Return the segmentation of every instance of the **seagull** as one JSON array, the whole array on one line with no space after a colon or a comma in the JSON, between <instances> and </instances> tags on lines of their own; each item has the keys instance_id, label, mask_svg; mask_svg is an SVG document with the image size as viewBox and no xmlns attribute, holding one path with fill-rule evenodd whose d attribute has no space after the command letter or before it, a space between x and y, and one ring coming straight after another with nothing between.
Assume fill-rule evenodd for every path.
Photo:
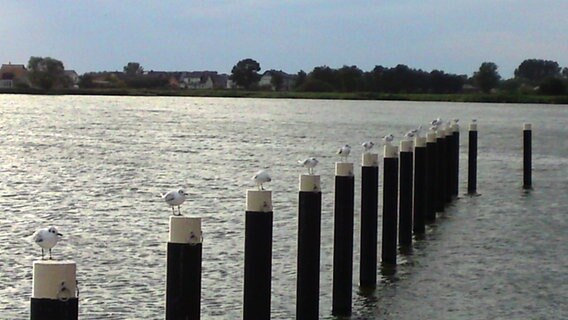
<instances>
[{"instance_id":1,"label":"seagull","mask_svg":"<svg viewBox=\"0 0 568 320\"><path fill-rule=\"evenodd\" d=\"M309 176L314 174L314 170L313 169L317 166L319 162L316 158L312 157L308 158L304 159L306 160L299 160L298 163L299 163L305 167L307 168Z\"/></svg>"},{"instance_id":2,"label":"seagull","mask_svg":"<svg viewBox=\"0 0 568 320\"><path fill-rule=\"evenodd\" d=\"M437 119L431 121L431 125L434 126L439 126L443 123L442 119L438 117Z\"/></svg>"},{"instance_id":3,"label":"seagull","mask_svg":"<svg viewBox=\"0 0 568 320\"><path fill-rule=\"evenodd\" d=\"M183 189L180 189L176 190L170 191L164 194L161 194L161 196L165 201L167 204L171 206L173 215L176 216L174 208L174 206L178 206L178 212L177 216L181 216L181 212L180 209L181 204L185 202L186 198L189 195Z\"/></svg>"},{"instance_id":4,"label":"seagull","mask_svg":"<svg viewBox=\"0 0 568 320\"><path fill-rule=\"evenodd\" d=\"M456 118L454 120L453 118L453 123L456 124L458 124L459 120L460 119Z\"/></svg>"},{"instance_id":5,"label":"seagull","mask_svg":"<svg viewBox=\"0 0 568 320\"><path fill-rule=\"evenodd\" d=\"M367 141L363 143L362 144L362 145L364 149L364 153L369 153L374 146L374 143L371 141Z\"/></svg>"},{"instance_id":6,"label":"seagull","mask_svg":"<svg viewBox=\"0 0 568 320\"><path fill-rule=\"evenodd\" d=\"M394 135L392 134L387 134L389 135L385 135L382 139L382 141L383 141L385 145L391 145L391 144L394 139Z\"/></svg>"},{"instance_id":7,"label":"seagull","mask_svg":"<svg viewBox=\"0 0 568 320\"><path fill-rule=\"evenodd\" d=\"M418 130L414 129L409 131L404 135L406 136L404 136L406 140L412 140L415 136L417 131Z\"/></svg>"},{"instance_id":8,"label":"seagull","mask_svg":"<svg viewBox=\"0 0 568 320\"><path fill-rule=\"evenodd\" d=\"M351 151L351 147L347 144L338 149L337 154L341 157L343 161L347 161L347 159Z\"/></svg>"},{"instance_id":9,"label":"seagull","mask_svg":"<svg viewBox=\"0 0 568 320\"><path fill-rule=\"evenodd\" d=\"M264 170L260 170L254 175L252 179L256 183L259 190L265 190L263 186L264 183L271 182L271 178L269 174Z\"/></svg>"},{"instance_id":10,"label":"seagull","mask_svg":"<svg viewBox=\"0 0 568 320\"><path fill-rule=\"evenodd\" d=\"M56 227L50 226L52 227L37 230L34 234L33 237L34 242L40 246L42 251L42 260L44 260L44 249L47 249L49 252L49 260L52 260L51 250L57 243L63 235L59 233Z\"/></svg>"}]
</instances>

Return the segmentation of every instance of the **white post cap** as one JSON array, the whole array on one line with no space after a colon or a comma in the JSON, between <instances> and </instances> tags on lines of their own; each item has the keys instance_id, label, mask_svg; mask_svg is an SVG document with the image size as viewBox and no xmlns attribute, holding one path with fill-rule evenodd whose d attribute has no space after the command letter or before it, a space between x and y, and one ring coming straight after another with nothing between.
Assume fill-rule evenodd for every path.
<instances>
[{"instance_id":1,"label":"white post cap","mask_svg":"<svg viewBox=\"0 0 568 320\"><path fill-rule=\"evenodd\" d=\"M338 176L353 176L353 163L337 162L335 164L335 175Z\"/></svg>"},{"instance_id":2,"label":"white post cap","mask_svg":"<svg viewBox=\"0 0 568 320\"><path fill-rule=\"evenodd\" d=\"M422 137L416 136L414 141L415 147L425 147L426 145L426 141L427 141L426 137Z\"/></svg>"},{"instance_id":3,"label":"white post cap","mask_svg":"<svg viewBox=\"0 0 568 320\"><path fill-rule=\"evenodd\" d=\"M448 137L453 135L453 131L451 127L452 126L448 126L447 128L446 126L445 132L445 136Z\"/></svg>"},{"instance_id":4,"label":"white post cap","mask_svg":"<svg viewBox=\"0 0 568 320\"><path fill-rule=\"evenodd\" d=\"M60 300L64 301L70 298L77 298L76 265L75 261L64 261L45 260L41 261L33 261L33 285L32 298L41 299L45 299Z\"/></svg>"},{"instance_id":5,"label":"white post cap","mask_svg":"<svg viewBox=\"0 0 568 320\"><path fill-rule=\"evenodd\" d=\"M246 211L259 212L272 212L272 194L271 190L247 190L246 199Z\"/></svg>"},{"instance_id":6,"label":"white post cap","mask_svg":"<svg viewBox=\"0 0 568 320\"><path fill-rule=\"evenodd\" d=\"M412 152L413 150L413 141L409 140L403 140L401 141L400 142L400 152Z\"/></svg>"},{"instance_id":7,"label":"white post cap","mask_svg":"<svg viewBox=\"0 0 568 320\"><path fill-rule=\"evenodd\" d=\"M362 166L367 167L374 167L378 166L378 154L374 153L363 153L362 156Z\"/></svg>"},{"instance_id":8,"label":"white post cap","mask_svg":"<svg viewBox=\"0 0 568 320\"><path fill-rule=\"evenodd\" d=\"M384 158L397 158L398 156L398 147L390 144L386 144L384 147Z\"/></svg>"},{"instance_id":9,"label":"white post cap","mask_svg":"<svg viewBox=\"0 0 568 320\"><path fill-rule=\"evenodd\" d=\"M193 244L202 243L201 217L170 216L170 220L169 221L170 225L169 240L170 243Z\"/></svg>"},{"instance_id":10,"label":"white post cap","mask_svg":"<svg viewBox=\"0 0 568 320\"><path fill-rule=\"evenodd\" d=\"M436 138L445 138L445 130L441 128L440 127L437 131L436 129Z\"/></svg>"},{"instance_id":11,"label":"white post cap","mask_svg":"<svg viewBox=\"0 0 568 320\"><path fill-rule=\"evenodd\" d=\"M469 124L469 131L477 131L477 123L475 122L473 122Z\"/></svg>"},{"instance_id":12,"label":"white post cap","mask_svg":"<svg viewBox=\"0 0 568 320\"><path fill-rule=\"evenodd\" d=\"M437 142L436 139L436 133L434 132L428 132L426 136L427 142L429 143L433 143Z\"/></svg>"},{"instance_id":13,"label":"white post cap","mask_svg":"<svg viewBox=\"0 0 568 320\"><path fill-rule=\"evenodd\" d=\"M530 123L524 123L523 126L523 130L532 130L532 124Z\"/></svg>"},{"instance_id":14,"label":"white post cap","mask_svg":"<svg viewBox=\"0 0 568 320\"><path fill-rule=\"evenodd\" d=\"M457 123L452 123L450 127L452 132L459 132L460 127L459 126Z\"/></svg>"},{"instance_id":15,"label":"white post cap","mask_svg":"<svg viewBox=\"0 0 568 320\"><path fill-rule=\"evenodd\" d=\"M306 192L319 192L321 191L320 182L320 176L318 175L308 175L302 174L299 178L299 191Z\"/></svg>"}]
</instances>

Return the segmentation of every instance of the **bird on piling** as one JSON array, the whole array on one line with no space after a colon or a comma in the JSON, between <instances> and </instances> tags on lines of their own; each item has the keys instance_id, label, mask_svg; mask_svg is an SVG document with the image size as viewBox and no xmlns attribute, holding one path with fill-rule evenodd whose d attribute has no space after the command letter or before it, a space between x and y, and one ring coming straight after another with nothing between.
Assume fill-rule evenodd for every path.
<instances>
[{"instance_id":1,"label":"bird on piling","mask_svg":"<svg viewBox=\"0 0 568 320\"><path fill-rule=\"evenodd\" d=\"M410 141L414 140L413 139L416 135L417 130L415 129L408 131L404 136L405 140Z\"/></svg>"},{"instance_id":2,"label":"bird on piling","mask_svg":"<svg viewBox=\"0 0 568 320\"><path fill-rule=\"evenodd\" d=\"M53 259L52 258L52 249L58 242L63 235L59 233L56 227L52 226L50 227L37 230L34 234L33 237L34 242L41 247L42 253L42 260L44 260L44 253L45 255L44 249L49 251L49 260Z\"/></svg>"},{"instance_id":3,"label":"bird on piling","mask_svg":"<svg viewBox=\"0 0 568 320\"><path fill-rule=\"evenodd\" d=\"M252 178L253 180L256 184L259 190L265 190L263 186L264 182L265 183L271 182L271 178L267 171L265 170L259 170Z\"/></svg>"},{"instance_id":4,"label":"bird on piling","mask_svg":"<svg viewBox=\"0 0 568 320\"><path fill-rule=\"evenodd\" d=\"M351 147L347 144L345 144L345 145L338 149L338 150L336 153L339 155L343 162L346 162L349 155L351 151Z\"/></svg>"},{"instance_id":5,"label":"bird on piling","mask_svg":"<svg viewBox=\"0 0 568 320\"><path fill-rule=\"evenodd\" d=\"M177 190L173 190L163 194L161 194L161 196L165 201L167 204L171 206L173 215L176 216L181 216L181 212L180 207L185 201L188 195L183 189L179 189ZM178 208L178 214L176 215L175 212L174 207L177 206Z\"/></svg>"},{"instance_id":6,"label":"bird on piling","mask_svg":"<svg viewBox=\"0 0 568 320\"><path fill-rule=\"evenodd\" d=\"M309 176L314 174L314 168L318 165L319 161L315 158L313 157L309 157L311 158L307 158L304 160L298 160L298 163L307 168Z\"/></svg>"},{"instance_id":7,"label":"bird on piling","mask_svg":"<svg viewBox=\"0 0 568 320\"><path fill-rule=\"evenodd\" d=\"M387 134L389 135L385 135L382 139L382 140L385 146L386 145L391 145L391 143L392 143L394 139L394 135L392 134Z\"/></svg>"},{"instance_id":8,"label":"bird on piling","mask_svg":"<svg viewBox=\"0 0 568 320\"><path fill-rule=\"evenodd\" d=\"M437 119L432 120L430 124L433 126L439 126L443 124L443 120L442 119L438 117Z\"/></svg>"},{"instance_id":9,"label":"bird on piling","mask_svg":"<svg viewBox=\"0 0 568 320\"><path fill-rule=\"evenodd\" d=\"M367 142L363 142L362 145L364 149L364 153L370 153L374 146L374 143L371 141L365 141Z\"/></svg>"}]
</instances>

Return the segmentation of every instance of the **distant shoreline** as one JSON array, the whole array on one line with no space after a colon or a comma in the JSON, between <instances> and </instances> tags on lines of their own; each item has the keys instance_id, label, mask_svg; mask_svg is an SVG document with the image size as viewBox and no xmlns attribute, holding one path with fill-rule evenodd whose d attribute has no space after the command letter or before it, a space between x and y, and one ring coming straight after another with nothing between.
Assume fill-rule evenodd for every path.
<instances>
[{"instance_id":1,"label":"distant shoreline","mask_svg":"<svg viewBox=\"0 0 568 320\"><path fill-rule=\"evenodd\" d=\"M239 98L264 98L287 99L312 99L345 100L386 100L409 101L467 102L490 103L546 104L568 104L568 95L556 96L548 96L533 94L504 94L494 93L490 94L474 93L440 94L391 93L357 92L348 93L340 92L307 92L285 91L280 92L272 91L217 90L196 90L162 89L56 89L52 90L30 89L0 89L0 94L60 95L91 95L114 96L154 96L177 97L216 97Z\"/></svg>"}]
</instances>

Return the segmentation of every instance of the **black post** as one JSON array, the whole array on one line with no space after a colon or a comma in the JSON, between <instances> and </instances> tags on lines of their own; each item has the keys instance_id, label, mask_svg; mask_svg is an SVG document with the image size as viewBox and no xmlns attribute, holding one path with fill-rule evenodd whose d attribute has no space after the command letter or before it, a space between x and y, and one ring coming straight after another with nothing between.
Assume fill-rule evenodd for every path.
<instances>
[{"instance_id":1,"label":"black post","mask_svg":"<svg viewBox=\"0 0 568 320\"><path fill-rule=\"evenodd\" d=\"M469 131L469 138L468 161L468 194L472 195L476 194L477 178L477 153L478 137L477 124L474 122L470 124Z\"/></svg>"},{"instance_id":2,"label":"black post","mask_svg":"<svg viewBox=\"0 0 568 320\"><path fill-rule=\"evenodd\" d=\"M530 123L525 123L523 130L523 189L532 189L532 127Z\"/></svg>"},{"instance_id":3,"label":"black post","mask_svg":"<svg viewBox=\"0 0 568 320\"><path fill-rule=\"evenodd\" d=\"M453 134L452 132L453 148L453 152L452 159L453 164L452 166L453 172L452 179L453 177L452 186L452 197L458 197L459 191L459 172L460 140L460 135L459 126L456 122L452 126Z\"/></svg>"},{"instance_id":4,"label":"black post","mask_svg":"<svg viewBox=\"0 0 568 320\"><path fill-rule=\"evenodd\" d=\"M378 154L365 153L363 154L361 182L361 222L360 253L360 278L359 285L364 288L375 288L377 279L377 238L378 216Z\"/></svg>"},{"instance_id":5,"label":"black post","mask_svg":"<svg viewBox=\"0 0 568 320\"><path fill-rule=\"evenodd\" d=\"M425 219L426 223L433 223L436 219L437 200L439 189L439 182L436 174L437 166L437 141L435 131L427 132L426 155L426 192L427 198L426 207L427 209Z\"/></svg>"},{"instance_id":6,"label":"black post","mask_svg":"<svg viewBox=\"0 0 568 320\"><path fill-rule=\"evenodd\" d=\"M247 195L247 204L245 228L244 297L243 319L250 320L270 320L271 290L272 242L273 215L272 208L271 192L266 190L248 190Z\"/></svg>"},{"instance_id":7,"label":"black post","mask_svg":"<svg viewBox=\"0 0 568 320\"><path fill-rule=\"evenodd\" d=\"M300 182L298 216L299 220L298 225L297 291L296 319L306 320L319 318L320 260L321 208L321 203L322 195L320 187L320 175L300 175Z\"/></svg>"},{"instance_id":8,"label":"black post","mask_svg":"<svg viewBox=\"0 0 568 320\"><path fill-rule=\"evenodd\" d=\"M33 262L33 289L32 296L30 300L30 320L51 320L55 319L62 320L78 320L78 307L79 303L77 294L76 269L76 265L74 261L62 261L44 260Z\"/></svg>"},{"instance_id":9,"label":"black post","mask_svg":"<svg viewBox=\"0 0 568 320\"><path fill-rule=\"evenodd\" d=\"M437 181L439 185L438 193L436 200L436 212L443 212L445 207L446 193L446 182L447 168L445 156L446 145L446 141L444 131L441 127L437 131L437 144L436 164L437 162L436 171Z\"/></svg>"},{"instance_id":10,"label":"black post","mask_svg":"<svg viewBox=\"0 0 568 320\"><path fill-rule=\"evenodd\" d=\"M400 157L399 196L399 235L398 239L400 247L409 247L412 243L412 220L413 212L412 213L413 204L413 141L401 141L400 146Z\"/></svg>"},{"instance_id":11,"label":"black post","mask_svg":"<svg viewBox=\"0 0 568 320\"><path fill-rule=\"evenodd\" d=\"M353 260L353 239L354 217L354 186L353 163L336 163L335 186L334 223L333 271L332 300L332 314L335 316L350 316L352 311L352 282Z\"/></svg>"},{"instance_id":12,"label":"black post","mask_svg":"<svg viewBox=\"0 0 568 320\"><path fill-rule=\"evenodd\" d=\"M382 229L382 249L381 256L383 265L391 266L396 265L397 257L397 242L398 188L398 148L391 145L385 145L383 183L383 206Z\"/></svg>"},{"instance_id":13,"label":"black post","mask_svg":"<svg viewBox=\"0 0 568 320\"><path fill-rule=\"evenodd\" d=\"M166 320L185 319L200 319L201 277L202 255L201 218L194 218L178 216L170 216L170 238L167 244L166 271Z\"/></svg>"},{"instance_id":14,"label":"black post","mask_svg":"<svg viewBox=\"0 0 568 320\"><path fill-rule=\"evenodd\" d=\"M444 160L445 182L444 202L446 206L452 202L453 175L454 171L453 166L454 164L452 156L453 154L453 137L452 132L450 127L445 128L445 139Z\"/></svg>"},{"instance_id":15,"label":"black post","mask_svg":"<svg viewBox=\"0 0 568 320\"><path fill-rule=\"evenodd\" d=\"M427 211L427 202L426 173L427 169L426 162L426 138L420 137L416 137L415 141L414 158L414 196L413 219L413 230L415 235L421 235L425 233L425 219Z\"/></svg>"}]
</instances>

